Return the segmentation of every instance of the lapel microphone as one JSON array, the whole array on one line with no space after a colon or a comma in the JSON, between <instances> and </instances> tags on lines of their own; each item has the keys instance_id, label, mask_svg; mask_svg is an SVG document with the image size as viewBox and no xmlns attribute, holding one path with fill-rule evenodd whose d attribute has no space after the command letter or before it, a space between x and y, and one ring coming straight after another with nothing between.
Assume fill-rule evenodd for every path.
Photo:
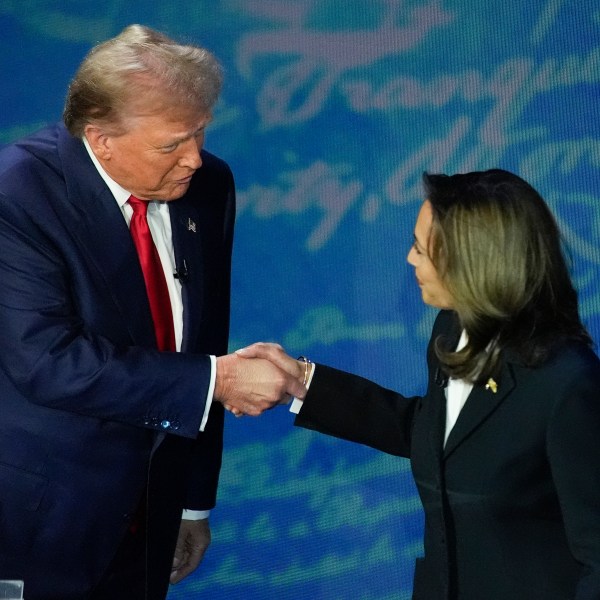
<instances>
[{"instance_id":1,"label":"lapel microphone","mask_svg":"<svg viewBox=\"0 0 600 600\"><path fill-rule=\"evenodd\" d=\"M448 382L448 376L444 374L440 367L437 367L435 373L434 380L435 384L439 387L444 388L447 386Z\"/></svg>"},{"instance_id":2,"label":"lapel microphone","mask_svg":"<svg viewBox=\"0 0 600 600\"><path fill-rule=\"evenodd\" d=\"M176 267L175 274L174 272L174 277L179 280L182 285L188 280L188 273L187 264L184 258L180 267Z\"/></svg>"}]
</instances>

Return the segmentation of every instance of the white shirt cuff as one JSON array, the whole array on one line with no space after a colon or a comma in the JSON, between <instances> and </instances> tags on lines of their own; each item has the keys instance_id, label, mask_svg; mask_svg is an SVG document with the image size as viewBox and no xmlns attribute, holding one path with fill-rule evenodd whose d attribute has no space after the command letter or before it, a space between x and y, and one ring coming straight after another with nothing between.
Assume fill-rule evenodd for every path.
<instances>
[{"instance_id":1,"label":"white shirt cuff","mask_svg":"<svg viewBox=\"0 0 600 600\"><path fill-rule=\"evenodd\" d=\"M195 510L183 509L182 514L182 519L189 520L195 520L208 519L210 515L210 510Z\"/></svg>"},{"instance_id":2,"label":"white shirt cuff","mask_svg":"<svg viewBox=\"0 0 600 600\"><path fill-rule=\"evenodd\" d=\"M203 417L200 426L199 431L202 432L204 431L208 418L213 399L215 387L216 377L216 357L210 354L211 368L211 373L208 392L207 395Z\"/></svg>"}]
</instances>

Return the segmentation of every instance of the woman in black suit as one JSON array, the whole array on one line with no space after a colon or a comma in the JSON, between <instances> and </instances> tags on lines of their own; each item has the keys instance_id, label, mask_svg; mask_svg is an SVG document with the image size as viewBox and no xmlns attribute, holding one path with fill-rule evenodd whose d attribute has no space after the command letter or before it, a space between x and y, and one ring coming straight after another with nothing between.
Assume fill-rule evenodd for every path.
<instances>
[{"instance_id":1,"label":"woman in black suit","mask_svg":"<svg viewBox=\"0 0 600 600\"><path fill-rule=\"evenodd\" d=\"M425 303L442 309L435 323L428 349L428 388L424 397L405 397L362 378L323 365L293 360L276 344L255 344L241 353L270 359L310 384L295 424L409 458L425 512L424 556L416 563L413 593L414 600L599 600L600 592L600 361L591 348L592 342L579 318L577 298L561 249L558 227L543 199L527 182L507 171L493 170L449 176L425 175L426 196L415 226L415 241L408 255Z\"/></svg>"}]
</instances>

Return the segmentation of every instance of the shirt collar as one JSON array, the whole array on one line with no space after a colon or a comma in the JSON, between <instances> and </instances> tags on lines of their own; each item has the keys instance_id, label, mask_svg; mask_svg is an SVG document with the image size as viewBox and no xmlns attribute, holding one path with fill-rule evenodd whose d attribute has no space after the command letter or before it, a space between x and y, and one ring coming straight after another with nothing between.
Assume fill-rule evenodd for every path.
<instances>
[{"instance_id":1,"label":"shirt collar","mask_svg":"<svg viewBox=\"0 0 600 600\"><path fill-rule=\"evenodd\" d=\"M101 165L91 148L85 136L83 136L83 143L96 169L112 193L120 208L126 203L131 195L131 193L123 188L108 175Z\"/></svg>"}]
</instances>

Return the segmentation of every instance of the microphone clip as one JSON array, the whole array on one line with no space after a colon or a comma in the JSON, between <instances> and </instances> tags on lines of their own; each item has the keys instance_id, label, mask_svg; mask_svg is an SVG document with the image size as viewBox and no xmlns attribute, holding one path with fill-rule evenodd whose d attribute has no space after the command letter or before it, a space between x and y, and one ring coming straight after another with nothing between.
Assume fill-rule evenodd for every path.
<instances>
[{"instance_id":1,"label":"microphone clip","mask_svg":"<svg viewBox=\"0 0 600 600\"><path fill-rule=\"evenodd\" d=\"M181 267L177 267L174 274L175 279L178 279L182 284L186 282L188 279L188 272L186 260L184 259L182 262Z\"/></svg>"},{"instance_id":2,"label":"microphone clip","mask_svg":"<svg viewBox=\"0 0 600 600\"><path fill-rule=\"evenodd\" d=\"M448 375L444 374L440 367L437 367L435 373L434 380L435 384L439 387L444 388L447 386L448 382Z\"/></svg>"}]
</instances>

